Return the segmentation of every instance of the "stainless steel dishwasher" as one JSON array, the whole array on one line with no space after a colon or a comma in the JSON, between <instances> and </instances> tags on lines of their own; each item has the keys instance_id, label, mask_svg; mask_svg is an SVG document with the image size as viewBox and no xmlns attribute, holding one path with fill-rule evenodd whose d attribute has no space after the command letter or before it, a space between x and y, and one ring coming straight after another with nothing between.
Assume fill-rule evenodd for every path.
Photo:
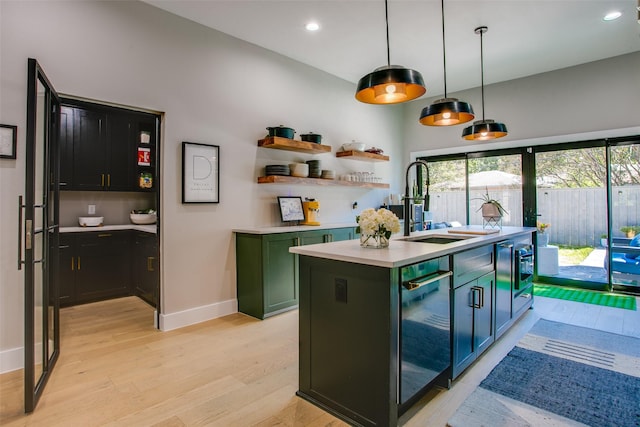
<instances>
[{"instance_id":1,"label":"stainless steel dishwasher","mask_svg":"<svg viewBox=\"0 0 640 427\"><path fill-rule=\"evenodd\" d=\"M450 279L451 275L449 256L433 259L401 268L400 305L400 373L399 396L400 410L411 404L421 396L428 386L433 385L438 377L450 367L451 358L450 329Z\"/></svg>"}]
</instances>

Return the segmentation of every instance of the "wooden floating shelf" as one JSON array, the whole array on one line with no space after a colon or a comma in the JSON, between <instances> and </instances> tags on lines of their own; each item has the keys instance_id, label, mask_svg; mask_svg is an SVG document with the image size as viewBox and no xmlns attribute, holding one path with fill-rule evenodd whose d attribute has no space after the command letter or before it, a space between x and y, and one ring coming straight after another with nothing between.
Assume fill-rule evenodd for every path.
<instances>
[{"instance_id":1,"label":"wooden floating shelf","mask_svg":"<svg viewBox=\"0 0 640 427\"><path fill-rule=\"evenodd\" d=\"M341 151L336 153L336 157L341 158L346 158L355 160L374 162L389 161L389 156L378 154L360 151Z\"/></svg>"},{"instance_id":2,"label":"wooden floating shelf","mask_svg":"<svg viewBox=\"0 0 640 427\"><path fill-rule=\"evenodd\" d=\"M390 188L390 184L382 183L356 182L331 179L315 178L309 178L289 176L269 175L270 176L258 177L258 184L297 184L316 185L339 186L343 186L367 188Z\"/></svg>"},{"instance_id":3,"label":"wooden floating shelf","mask_svg":"<svg viewBox=\"0 0 640 427\"><path fill-rule=\"evenodd\" d=\"M331 152L331 146L285 138L274 136L270 136L258 141L258 146L260 147L283 150L301 152L312 154L322 154Z\"/></svg>"}]
</instances>

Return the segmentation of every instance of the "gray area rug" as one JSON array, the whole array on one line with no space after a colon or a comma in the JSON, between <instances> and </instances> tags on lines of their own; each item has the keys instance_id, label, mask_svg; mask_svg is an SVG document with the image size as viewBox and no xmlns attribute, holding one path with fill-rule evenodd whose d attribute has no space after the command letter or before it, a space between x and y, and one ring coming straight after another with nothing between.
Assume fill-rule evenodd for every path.
<instances>
[{"instance_id":1,"label":"gray area rug","mask_svg":"<svg viewBox=\"0 0 640 427\"><path fill-rule=\"evenodd\" d=\"M640 339L540 319L530 331L494 369L457 411L447 424L452 427L497 426L640 426Z\"/></svg>"}]
</instances>

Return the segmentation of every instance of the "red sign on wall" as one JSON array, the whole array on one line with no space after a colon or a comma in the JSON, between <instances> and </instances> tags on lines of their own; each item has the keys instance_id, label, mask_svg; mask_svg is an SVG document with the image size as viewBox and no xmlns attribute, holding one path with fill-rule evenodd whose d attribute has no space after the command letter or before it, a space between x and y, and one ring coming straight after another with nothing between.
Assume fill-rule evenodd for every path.
<instances>
[{"instance_id":1,"label":"red sign on wall","mask_svg":"<svg viewBox=\"0 0 640 427\"><path fill-rule=\"evenodd\" d=\"M150 148L138 147L138 165L141 166L151 166L151 157Z\"/></svg>"}]
</instances>

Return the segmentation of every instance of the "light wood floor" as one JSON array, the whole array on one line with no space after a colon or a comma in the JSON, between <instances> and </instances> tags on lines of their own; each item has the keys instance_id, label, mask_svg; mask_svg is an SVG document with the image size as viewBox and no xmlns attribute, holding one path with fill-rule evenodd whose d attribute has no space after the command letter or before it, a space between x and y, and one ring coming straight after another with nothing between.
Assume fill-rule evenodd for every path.
<instances>
[{"instance_id":1,"label":"light wood floor","mask_svg":"<svg viewBox=\"0 0 640 427\"><path fill-rule=\"evenodd\" d=\"M298 378L298 312L293 311L262 321L238 314L169 332L159 332L152 327L153 309L135 297L120 299L68 308L61 310L62 334L62 353L35 413L23 415L22 370L0 375L0 425L7 426L238 426L347 426L343 422L295 396ZM531 310L448 390L435 389L401 418L401 426L444 426L457 408L479 383L541 316L580 325L581 319L600 329L622 329L618 333L640 336L640 315L625 310L593 308L587 305L537 297L535 310Z\"/></svg>"}]
</instances>

